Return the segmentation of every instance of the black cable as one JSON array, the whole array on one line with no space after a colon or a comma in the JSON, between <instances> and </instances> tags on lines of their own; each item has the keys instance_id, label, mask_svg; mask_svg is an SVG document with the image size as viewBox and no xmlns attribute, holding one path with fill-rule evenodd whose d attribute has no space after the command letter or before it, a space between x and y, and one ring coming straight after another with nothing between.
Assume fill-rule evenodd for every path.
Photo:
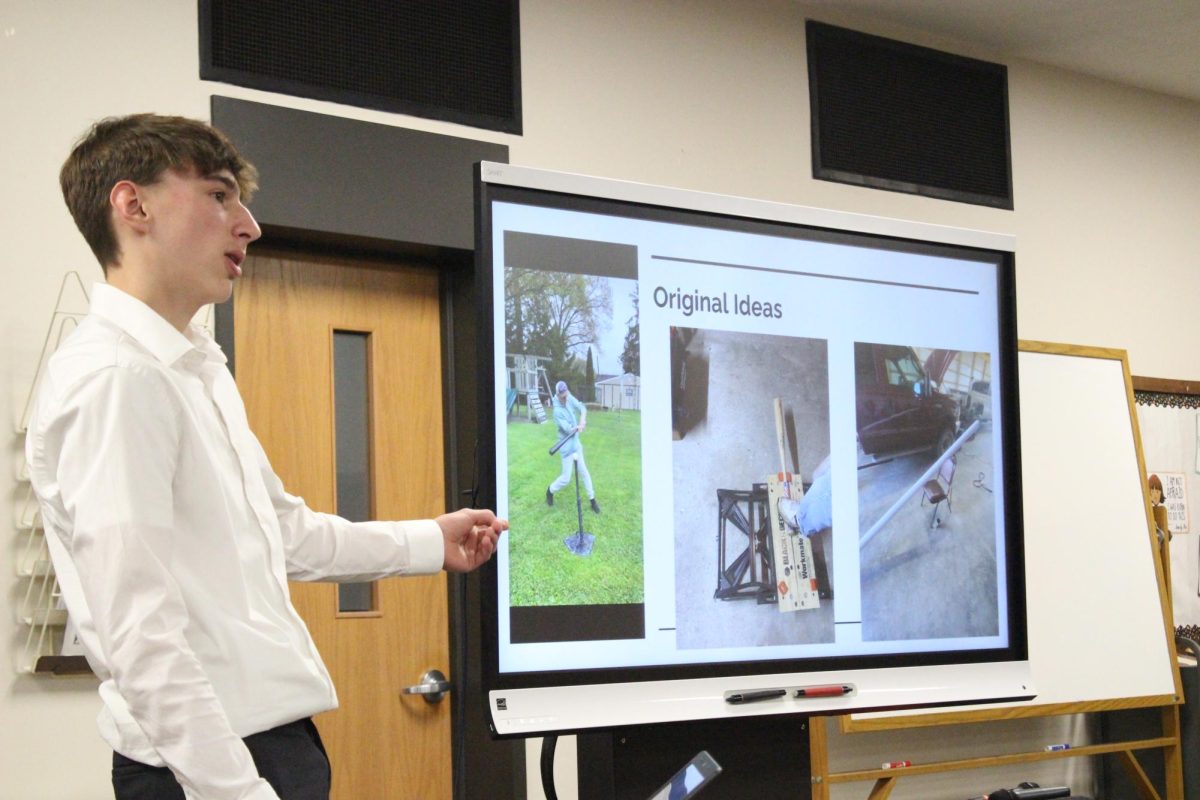
<instances>
[{"instance_id":1,"label":"black cable","mask_svg":"<svg viewBox=\"0 0 1200 800\"><path fill-rule=\"evenodd\" d=\"M557 741L557 735L543 737L541 747L540 767L543 792L547 800L558 800L554 785L554 778L553 773L555 752Z\"/></svg>"}]
</instances>

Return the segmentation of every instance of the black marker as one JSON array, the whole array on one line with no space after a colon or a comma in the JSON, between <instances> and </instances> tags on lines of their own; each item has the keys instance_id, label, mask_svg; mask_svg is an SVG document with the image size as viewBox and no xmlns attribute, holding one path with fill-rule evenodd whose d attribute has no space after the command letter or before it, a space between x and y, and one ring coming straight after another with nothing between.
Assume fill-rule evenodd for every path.
<instances>
[{"instance_id":1,"label":"black marker","mask_svg":"<svg viewBox=\"0 0 1200 800\"><path fill-rule=\"evenodd\" d=\"M725 699L727 703L740 704L760 701L782 697L787 694L787 689L768 689L764 690L746 691L728 695Z\"/></svg>"}]
</instances>

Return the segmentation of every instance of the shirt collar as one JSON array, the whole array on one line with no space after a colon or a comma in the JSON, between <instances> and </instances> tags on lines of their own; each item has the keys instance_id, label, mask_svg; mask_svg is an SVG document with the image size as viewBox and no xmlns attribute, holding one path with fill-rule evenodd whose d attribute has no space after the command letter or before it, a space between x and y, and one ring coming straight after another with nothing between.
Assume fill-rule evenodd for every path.
<instances>
[{"instance_id":1,"label":"shirt collar","mask_svg":"<svg viewBox=\"0 0 1200 800\"><path fill-rule=\"evenodd\" d=\"M206 330L196 325L190 325L185 333L180 333L164 318L143 302L118 288L104 283L95 283L93 289L90 305L91 312L117 326L144 347L163 364L170 366L190 352L199 351L207 359L212 359L224 363L227 359Z\"/></svg>"}]
</instances>

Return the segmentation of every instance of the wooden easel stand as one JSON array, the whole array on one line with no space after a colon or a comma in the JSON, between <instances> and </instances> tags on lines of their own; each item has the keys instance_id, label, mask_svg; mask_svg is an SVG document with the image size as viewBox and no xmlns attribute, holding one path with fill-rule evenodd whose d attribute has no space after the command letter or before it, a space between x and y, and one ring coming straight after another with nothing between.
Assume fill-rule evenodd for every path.
<instances>
[{"instance_id":1,"label":"wooden easel stand","mask_svg":"<svg viewBox=\"0 0 1200 800\"><path fill-rule=\"evenodd\" d=\"M1180 734L1178 706L1171 705L1160 708L1163 735L1159 737L1079 746L1059 751L1034 751L923 763L899 769L871 769L836 772L828 772L828 735L826 718L813 718L810 728L810 753L812 769L812 800L829 800L831 784L875 781L866 800L887 800L899 781L904 777L1089 756L1115 755L1123 766L1142 800L1184 800L1181 767ZM1166 798L1160 795L1134 756L1134 751L1162 749L1166 768Z\"/></svg>"}]
</instances>

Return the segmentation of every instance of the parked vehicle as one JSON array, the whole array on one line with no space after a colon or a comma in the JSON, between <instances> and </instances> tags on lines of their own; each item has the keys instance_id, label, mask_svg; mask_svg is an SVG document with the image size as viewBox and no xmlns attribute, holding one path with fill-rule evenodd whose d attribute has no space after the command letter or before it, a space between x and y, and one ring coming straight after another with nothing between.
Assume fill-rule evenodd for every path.
<instances>
[{"instance_id":1,"label":"parked vehicle","mask_svg":"<svg viewBox=\"0 0 1200 800\"><path fill-rule=\"evenodd\" d=\"M990 420L992 416L992 402L990 390L990 380L981 380L973 382L965 399L961 417L964 425L969 422L976 420Z\"/></svg>"},{"instance_id":2,"label":"parked vehicle","mask_svg":"<svg viewBox=\"0 0 1200 800\"><path fill-rule=\"evenodd\" d=\"M855 343L856 409L857 428L860 445L865 453L874 455L929 448L940 454L950 447L958 432L959 402L937 390L912 347L902 345Z\"/></svg>"}]
</instances>

